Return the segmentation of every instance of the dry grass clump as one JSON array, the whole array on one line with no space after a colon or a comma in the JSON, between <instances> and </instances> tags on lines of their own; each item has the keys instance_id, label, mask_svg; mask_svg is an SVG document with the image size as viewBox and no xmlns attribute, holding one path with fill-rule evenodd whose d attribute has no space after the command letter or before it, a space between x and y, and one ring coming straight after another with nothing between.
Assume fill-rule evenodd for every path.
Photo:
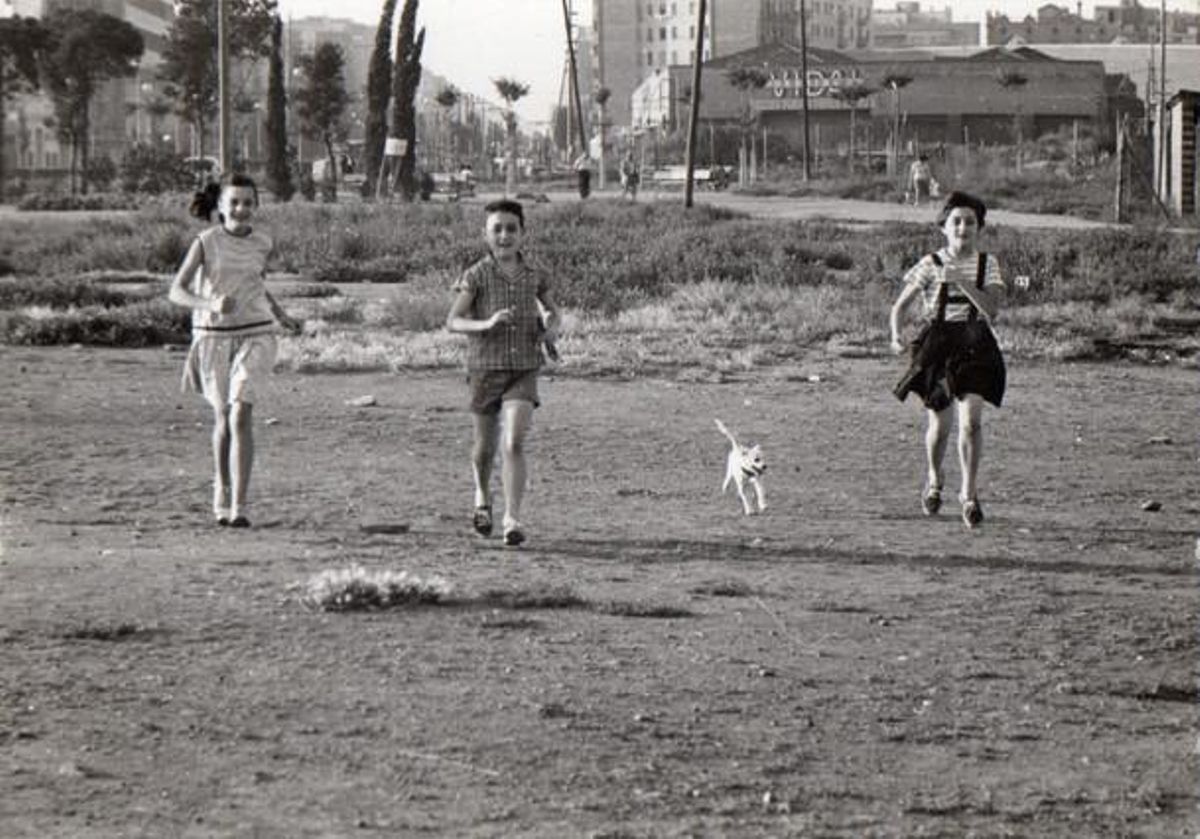
<instances>
[{"instance_id":1,"label":"dry grass clump","mask_svg":"<svg viewBox=\"0 0 1200 839\"><path fill-rule=\"evenodd\" d=\"M371 611L411 605L427 605L442 602L452 592L449 583L439 577L422 577L406 571L370 570L356 565L342 569L328 569L313 576L306 583L302 601L308 607L332 612Z\"/></svg>"}]
</instances>

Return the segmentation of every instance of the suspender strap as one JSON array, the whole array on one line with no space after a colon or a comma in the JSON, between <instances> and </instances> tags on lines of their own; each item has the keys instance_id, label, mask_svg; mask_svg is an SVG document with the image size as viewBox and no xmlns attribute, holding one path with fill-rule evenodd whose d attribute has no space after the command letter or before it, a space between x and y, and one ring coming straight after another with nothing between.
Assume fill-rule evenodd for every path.
<instances>
[{"instance_id":1,"label":"suspender strap","mask_svg":"<svg viewBox=\"0 0 1200 839\"><path fill-rule=\"evenodd\" d=\"M937 295L934 322L941 324L944 320L948 294L946 284L943 282L939 284ZM944 268L943 263L940 257L936 252L930 255L933 262L939 269Z\"/></svg>"}]
</instances>

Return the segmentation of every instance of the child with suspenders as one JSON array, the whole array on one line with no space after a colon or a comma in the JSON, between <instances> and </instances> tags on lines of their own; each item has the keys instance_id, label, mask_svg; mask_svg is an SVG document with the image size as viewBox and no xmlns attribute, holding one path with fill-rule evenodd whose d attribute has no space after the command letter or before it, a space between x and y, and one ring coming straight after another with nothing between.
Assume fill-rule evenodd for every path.
<instances>
[{"instance_id":1,"label":"child with suspenders","mask_svg":"<svg viewBox=\"0 0 1200 839\"><path fill-rule=\"evenodd\" d=\"M948 196L936 221L946 240L946 246L922 259L906 273L903 289L890 312L891 346L898 355L906 350L901 340L902 320L914 301L921 299L927 323L909 346L910 366L893 390L901 401L911 392L920 396L927 410L928 424L925 436L927 475L922 495L922 507L926 516L935 515L941 507L944 478L942 464L949 440L953 412L957 414L959 459L962 473L959 497L963 522L969 529L979 526L984 517L977 490L977 476L981 457L983 402L1000 407L1007 381L1004 360L990 326L1006 289L996 256L978 251L977 240L987 212L983 202L970 194L955 191Z\"/></svg>"}]
</instances>

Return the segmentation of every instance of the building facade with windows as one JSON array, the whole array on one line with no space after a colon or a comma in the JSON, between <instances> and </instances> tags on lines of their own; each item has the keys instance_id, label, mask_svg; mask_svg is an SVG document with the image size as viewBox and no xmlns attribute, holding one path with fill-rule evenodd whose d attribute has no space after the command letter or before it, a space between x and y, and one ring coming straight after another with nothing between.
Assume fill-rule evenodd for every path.
<instances>
[{"instance_id":1,"label":"building facade with windows","mask_svg":"<svg viewBox=\"0 0 1200 839\"><path fill-rule=\"evenodd\" d=\"M594 48L592 54L592 70L596 86L608 88L612 93L609 110L613 125L624 126L632 124L632 93L647 79L667 72L670 68L693 65L700 4L694 0L605 0L593 3ZM704 34L701 60L705 61L771 44L800 44L800 0L707 0L708 19ZM871 0L806 0L807 41L810 47L840 49L867 47Z\"/></svg>"},{"instance_id":2,"label":"building facade with windows","mask_svg":"<svg viewBox=\"0 0 1200 839\"><path fill-rule=\"evenodd\" d=\"M1077 2L1074 13L1069 7L1048 4L1041 6L1035 14L1016 21L1003 14L988 14L986 22L987 44L1000 45L1016 42L1028 44L1075 44L1123 42L1130 43L1158 43L1161 38L1160 24L1161 10L1156 4L1153 8L1144 6L1136 0L1122 0L1118 5L1095 5L1093 18L1085 18L1082 13L1082 3ZM1200 44L1200 14L1167 9L1166 15L1166 39L1168 43Z\"/></svg>"},{"instance_id":3,"label":"building facade with windows","mask_svg":"<svg viewBox=\"0 0 1200 839\"><path fill-rule=\"evenodd\" d=\"M976 45L981 44L981 27L979 22L954 22L951 8L947 7L939 11L923 10L920 3L912 0L896 3L894 10L874 9L871 14L868 37L870 49L891 49L920 48L933 46Z\"/></svg>"}]
</instances>

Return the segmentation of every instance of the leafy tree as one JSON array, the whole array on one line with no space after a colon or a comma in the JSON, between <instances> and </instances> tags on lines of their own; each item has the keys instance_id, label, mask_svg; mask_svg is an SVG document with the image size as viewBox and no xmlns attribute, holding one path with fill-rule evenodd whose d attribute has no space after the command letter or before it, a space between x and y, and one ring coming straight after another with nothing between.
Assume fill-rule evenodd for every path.
<instances>
[{"instance_id":1,"label":"leafy tree","mask_svg":"<svg viewBox=\"0 0 1200 839\"><path fill-rule=\"evenodd\" d=\"M416 19L419 0L405 0L398 29L392 89L393 98L392 135L406 141L406 149L396 173L396 182L406 200L412 200L416 192L415 167L415 145L416 133L415 100L422 70L420 61L425 37L425 29L416 30Z\"/></svg>"},{"instance_id":2,"label":"leafy tree","mask_svg":"<svg viewBox=\"0 0 1200 839\"><path fill-rule=\"evenodd\" d=\"M287 106L282 49L282 20L276 15L272 27L268 79L266 132L267 144L266 185L279 201L289 201L296 190L292 181L288 155L286 110Z\"/></svg>"},{"instance_id":3,"label":"leafy tree","mask_svg":"<svg viewBox=\"0 0 1200 839\"><path fill-rule=\"evenodd\" d=\"M391 48L394 16L397 0L384 0L368 70L367 91L367 117L365 126L364 147L365 179L362 187L364 196L368 197L375 194L387 137L387 113L391 98L393 70Z\"/></svg>"},{"instance_id":4,"label":"leafy tree","mask_svg":"<svg viewBox=\"0 0 1200 839\"><path fill-rule=\"evenodd\" d=\"M38 18L18 17L0 18L0 126L6 125L7 116L7 99L10 94L30 91L39 87L39 58L46 45L48 34ZM3 166L4 162L3 131L0 131L0 202L4 197L5 176Z\"/></svg>"},{"instance_id":5,"label":"leafy tree","mask_svg":"<svg viewBox=\"0 0 1200 839\"><path fill-rule=\"evenodd\" d=\"M741 161L747 160L747 142L756 123L756 119L752 112L750 102L750 91L762 89L770 81L770 76L763 68L751 66L744 66L731 69L727 74L730 85L741 92L743 103L743 113L740 121L741 133L741 143L739 157ZM739 171L739 177L744 179L744 171Z\"/></svg>"},{"instance_id":6,"label":"leafy tree","mask_svg":"<svg viewBox=\"0 0 1200 839\"><path fill-rule=\"evenodd\" d=\"M218 109L217 3L210 0L179 0L175 5L175 16L168 34L159 76L170 83L180 116L192 123L199 138L201 156L203 156L206 127L216 116ZM277 14L275 0L229 0L229 18L227 25L230 59L253 61L269 55L271 34Z\"/></svg>"},{"instance_id":7,"label":"leafy tree","mask_svg":"<svg viewBox=\"0 0 1200 839\"><path fill-rule=\"evenodd\" d=\"M837 88L832 93L833 97L849 105L850 109L850 137L849 148L850 170L852 174L855 169L856 141L856 114L860 103L875 93L875 89L860 81L854 81Z\"/></svg>"},{"instance_id":8,"label":"leafy tree","mask_svg":"<svg viewBox=\"0 0 1200 839\"><path fill-rule=\"evenodd\" d=\"M1002 88L1015 94L1016 100L1013 119L1014 123L1013 135L1016 146L1015 168L1018 173L1022 170L1023 123L1022 118L1022 91L1029 80L1027 76L1013 69L1002 69L996 75L996 81Z\"/></svg>"},{"instance_id":9,"label":"leafy tree","mask_svg":"<svg viewBox=\"0 0 1200 839\"><path fill-rule=\"evenodd\" d=\"M327 42L319 45L313 54L300 57L298 63L304 79L296 94L299 116L305 135L324 143L329 163L328 189L336 196L337 161L334 149L334 140L341 127L341 122L350 100L345 87L344 71L345 59L341 48L335 44Z\"/></svg>"},{"instance_id":10,"label":"leafy tree","mask_svg":"<svg viewBox=\"0 0 1200 839\"><path fill-rule=\"evenodd\" d=\"M516 184L516 116L513 107L517 101L527 95L530 89L528 85L507 77L502 77L492 81L498 93L507 105L504 116L506 135L507 161L506 170L506 193L515 192Z\"/></svg>"},{"instance_id":11,"label":"leafy tree","mask_svg":"<svg viewBox=\"0 0 1200 839\"><path fill-rule=\"evenodd\" d=\"M130 24L114 16L88 9L57 8L44 19L49 38L47 48L42 52L41 75L53 101L59 139L71 146L70 172L72 194L75 190L77 171L83 172L82 191L86 194L89 168L90 104L99 86L108 79L133 76L144 49L143 36Z\"/></svg>"},{"instance_id":12,"label":"leafy tree","mask_svg":"<svg viewBox=\"0 0 1200 839\"><path fill-rule=\"evenodd\" d=\"M165 192L186 190L193 185L194 175L182 157L171 150L158 145L138 143L127 149L120 163L118 175L121 189L126 192L159 194Z\"/></svg>"}]
</instances>

